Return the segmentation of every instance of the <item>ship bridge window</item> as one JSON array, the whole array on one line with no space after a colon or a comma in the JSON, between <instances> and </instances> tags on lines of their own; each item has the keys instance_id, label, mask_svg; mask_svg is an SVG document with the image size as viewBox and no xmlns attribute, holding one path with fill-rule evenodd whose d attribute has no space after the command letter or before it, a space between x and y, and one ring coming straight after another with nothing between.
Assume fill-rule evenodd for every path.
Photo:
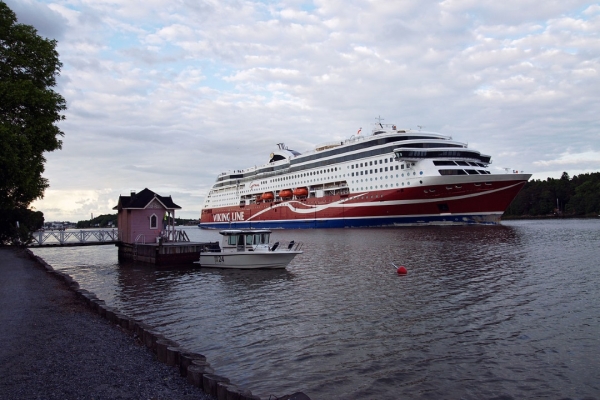
<instances>
[{"instance_id":1,"label":"ship bridge window","mask_svg":"<svg viewBox=\"0 0 600 400\"><path fill-rule=\"evenodd\" d=\"M286 160L286 157L285 157L281 155L277 154L275 155L271 158L270 162L273 162L282 160Z\"/></svg>"},{"instance_id":2,"label":"ship bridge window","mask_svg":"<svg viewBox=\"0 0 600 400\"><path fill-rule=\"evenodd\" d=\"M467 174L464 170L460 169L440 169L439 171L440 175L467 175Z\"/></svg>"},{"instance_id":3,"label":"ship bridge window","mask_svg":"<svg viewBox=\"0 0 600 400\"><path fill-rule=\"evenodd\" d=\"M475 170L469 169L464 170L470 175L478 175L479 173Z\"/></svg>"},{"instance_id":4,"label":"ship bridge window","mask_svg":"<svg viewBox=\"0 0 600 400\"><path fill-rule=\"evenodd\" d=\"M433 162L435 166L454 166L457 164L453 161L448 161L438 160L434 160Z\"/></svg>"},{"instance_id":5,"label":"ship bridge window","mask_svg":"<svg viewBox=\"0 0 600 400\"><path fill-rule=\"evenodd\" d=\"M462 161L456 161L457 165L462 166L468 166L470 165L466 162Z\"/></svg>"},{"instance_id":6,"label":"ship bridge window","mask_svg":"<svg viewBox=\"0 0 600 400\"><path fill-rule=\"evenodd\" d=\"M479 170L477 171L481 174L486 174L490 172L483 170Z\"/></svg>"}]
</instances>

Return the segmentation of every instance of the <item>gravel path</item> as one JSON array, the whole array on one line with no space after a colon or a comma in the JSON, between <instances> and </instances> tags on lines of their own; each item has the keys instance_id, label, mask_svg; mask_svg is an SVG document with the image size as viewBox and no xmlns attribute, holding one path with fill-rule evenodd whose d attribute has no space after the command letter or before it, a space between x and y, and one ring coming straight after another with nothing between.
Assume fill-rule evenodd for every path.
<instances>
[{"instance_id":1,"label":"gravel path","mask_svg":"<svg viewBox=\"0 0 600 400\"><path fill-rule=\"evenodd\" d=\"M156 361L154 355L130 336L91 311L64 283L48 273L22 251L7 247L0 247L0 399L199 399L208 400L212 398L188 383L179 375L178 370Z\"/></svg>"}]
</instances>

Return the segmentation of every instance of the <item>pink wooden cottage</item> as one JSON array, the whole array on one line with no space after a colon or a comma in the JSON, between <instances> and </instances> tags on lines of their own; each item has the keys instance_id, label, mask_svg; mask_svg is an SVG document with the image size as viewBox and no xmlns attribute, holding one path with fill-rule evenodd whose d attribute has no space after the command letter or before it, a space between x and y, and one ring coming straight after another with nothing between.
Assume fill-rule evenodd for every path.
<instances>
[{"instance_id":1,"label":"pink wooden cottage","mask_svg":"<svg viewBox=\"0 0 600 400\"><path fill-rule=\"evenodd\" d=\"M118 210L118 221L119 237L121 242L130 244L156 242L159 237L168 237L167 233L174 230L175 209L182 209L172 201L171 196L165 197L157 194L147 188L138 193L132 192L130 196L119 196L118 205L112 209Z\"/></svg>"},{"instance_id":2,"label":"pink wooden cottage","mask_svg":"<svg viewBox=\"0 0 600 400\"><path fill-rule=\"evenodd\" d=\"M156 264L173 264L193 262L199 260L199 247L197 243L190 243L185 231L176 231L174 225L175 211L182 208L174 203L171 197L161 196L146 188L138 193L132 192L130 196L119 196L118 204L113 209L118 211L119 249L119 260L141 261Z\"/></svg>"}]
</instances>

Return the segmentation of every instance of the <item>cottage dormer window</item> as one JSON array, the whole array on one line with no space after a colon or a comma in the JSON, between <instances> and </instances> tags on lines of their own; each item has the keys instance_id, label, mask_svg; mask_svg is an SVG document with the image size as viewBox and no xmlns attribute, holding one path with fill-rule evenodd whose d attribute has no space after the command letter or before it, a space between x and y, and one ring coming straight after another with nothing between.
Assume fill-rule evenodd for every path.
<instances>
[{"instance_id":1,"label":"cottage dormer window","mask_svg":"<svg viewBox=\"0 0 600 400\"><path fill-rule=\"evenodd\" d=\"M152 214L150 218L150 229L157 229L158 227L158 220L156 214Z\"/></svg>"}]
</instances>

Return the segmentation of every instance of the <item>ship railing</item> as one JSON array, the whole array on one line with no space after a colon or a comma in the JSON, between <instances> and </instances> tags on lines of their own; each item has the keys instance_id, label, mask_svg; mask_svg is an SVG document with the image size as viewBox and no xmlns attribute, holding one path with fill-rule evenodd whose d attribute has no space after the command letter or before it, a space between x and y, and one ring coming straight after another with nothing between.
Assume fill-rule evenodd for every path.
<instances>
[{"instance_id":1,"label":"ship railing","mask_svg":"<svg viewBox=\"0 0 600 400\"><path fill-rule=\"evenodd\" d=\"M303 244L302 242L296 242L293 240L288 243L288 244L287 248L281 247L280 246L278 250L277 248L278 246L274 245L271 250L276 249L279 251L301 251ZM277 244L278 245L279 241Z\"/></svg>"},{"instance_id":2,"label":"ship railing","mask_svg":"<svg viewBox=\"0 0 600 400\"><path fill-rule=\"evenodd\" d=\"M345 144L357 142L358 141L366 139L364 135L352 135L351 137L345 140Z\"/></svg>"}]
</instances>

